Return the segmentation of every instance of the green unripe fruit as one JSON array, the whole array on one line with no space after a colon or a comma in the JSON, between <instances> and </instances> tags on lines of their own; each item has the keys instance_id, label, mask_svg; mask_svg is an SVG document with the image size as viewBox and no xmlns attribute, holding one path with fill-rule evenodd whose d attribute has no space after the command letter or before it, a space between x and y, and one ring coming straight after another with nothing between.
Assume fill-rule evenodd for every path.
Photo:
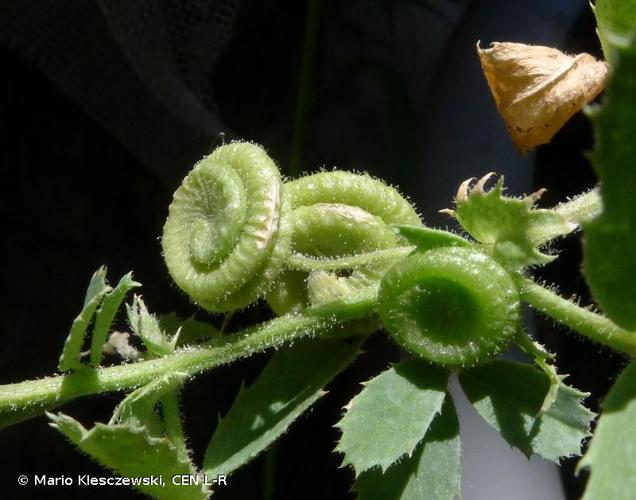
<instances>
[{"instance_id":1,"label":"green unripe fruit","mask_svg":"<svg viewBox=\"0 0 636 500\"><path fill-rule=\"evenodd\" d=\"M162 246L167 267L176 284L203 308L216 312L224 312L245 307L267 292L280 272L289 247L289 235L283 218L285 205L282 195L282 181L275 163L259 145L242 142L235 142L220 147L196 164L175 193L163 231Z\"/></svg>"},{"instance_id":2,"label":"green unripe fruit","mask_svg":"<svg viewBox=\"0 0 636 500\"><path fill-rule=\"evenodd\" d=\"M379 313L385 328L404 349L418 356L442 365L455 366L470 366L490 360L505 348L515 334L519 319L519 294L508 272L488 256L469 248L448 247L413 254L394 265L385 275L382 281L379 294Z\"/></svg>"},{"instance_id":3,"label":"green unripe fruit","mask_svg":"<svg viewBox=\"0 0 636 500\"><path fill-rule=\"evenodd\" d=\"M421 227L421 221L410 202L395 189L367 175L348 172L334 171L309 175L284 184L285 197L289 201L290 209L285 218L290 228L292 257L301 257L309 267L304 269L294 268L293 262L287 262L287 268L279 277L277 283L267 295L268 303L278 315L300 311L306 307L353 294L368 287L378 288L380 279L393 262L387 260L354 265L343 264L339 269L320 270L319 266L311 267L312 259L316 261L351 257L369 252L398 248L407 244L406 238L398 237L388 224L403 223Z\"/></svg>"}]
</instances>

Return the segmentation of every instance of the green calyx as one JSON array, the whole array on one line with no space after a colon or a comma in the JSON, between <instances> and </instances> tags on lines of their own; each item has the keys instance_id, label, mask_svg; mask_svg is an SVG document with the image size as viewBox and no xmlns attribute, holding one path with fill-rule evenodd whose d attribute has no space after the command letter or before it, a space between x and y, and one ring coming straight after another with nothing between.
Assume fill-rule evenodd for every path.
<instances>
[{"instance_id":1,"label":"green calyx","mask_svg":"<svg viewBox=\"0 0 636 500\"><path fill-rule=\"evenodd\" d=\"M472 249L459 247L444 247L421 253L415 253L399 262L386 273L380 286L378 311L384 327L403 348L416 355L435 363L448 366L470 366L490 360L506 347L515 334L519 320L519 294L508 272L494 260L481 252Z\"/></svg>"},{"instance_id":2,"label":"green calyx","mask_svg":"<svg viewBox=\"0 0 636 500\"><path fill-rule=\"evenodd\" d=\"M455 199L456 209L443 211L455 218L459 223L475 240L483 245L485 250L506 269L517 270L527 266L550 263L555 257L541 252L539 248L553 235L560 235L569 233L578 226L554 210L538 209L534 206L543 192L543 189L523 198L508 197L503 195L503 176L489 192L484 189L486 182L495 174L489 173L478 180L473 188L469 189L471 183L475 179L468 179L460 185Z\"/></svg>"}]
</instances>

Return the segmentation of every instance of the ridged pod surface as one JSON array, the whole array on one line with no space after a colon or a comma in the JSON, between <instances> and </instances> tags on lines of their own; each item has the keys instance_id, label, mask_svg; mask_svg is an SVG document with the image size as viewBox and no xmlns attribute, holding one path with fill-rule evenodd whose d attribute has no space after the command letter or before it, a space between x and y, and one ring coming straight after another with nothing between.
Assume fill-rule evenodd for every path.
<instances>
[{"instance_id":1,"label":"ridged pod surface","mask_svg":"<svg viewBox=\"0 0 636 500\"><path fill-rule=\"evenodd\" d=\"M303 257L308 269L294 269L293 262L280 278L279 283L267 296L267 300L274 311L279 314L298 311L307 306L335 300L341 296L352 295L366 287L379 285L381 277L393 263L390 259L358 265L351 262L343 262L339 269L324 270L317 264L330 259L345 259L352 256L405 246L407 242L400 237L387 225L402 223L421 225L420 219L410 203L393 188L367 175L336 171L317 173L284 184L285 195L290 205L289 224L292 235L292 255Z\"/></svg>"},{"instance_id":2,"label":"ridged pod surface","mask_svg":"<svg viewBox=\"0 0 636 500\"><path fill-rule=\"evenodd\" d=\"M402 224L421 225L420 219L413 207L396 189L366 174L359 174L343 171L319 172L284 184L289 197L292 209L322 203L338 203L358 207L367 212L378 217L388 224Z\"/></svg>"},{"instance_id":3,"label":"ridged pod surface","mask_svg":"<svg viewBox=\"0 0 636 500\"><path fill-rule=\"evenodd\" d=\"M162 244L164 256L169 272L177 285L189 295L191 299L205 309L216 312L224 312L242 308L253 302L266 291L279 273L288 251L289 232L281 214L283 210L282 183L279 171L274 162L260 146L243 142L234 142L220 147L196 164L175 193L163 231Z\"/></svg>"},{"instance_id":4,"label":"ridged pod surface","mask_svg":"<svg viewBox=\"0 0 636 500\"><path fill-rule=\"evenodd\" d=\"M500 352L514 336L519 322L519 294L508 272L491 258L473 249L456 247L445 247L421 253L415 253L397 263L384 275L379 292L379 314L385 328L403 348L412 353L435 363L450 366L469 366L488 361Z\"/></svg>"}]
</instances>

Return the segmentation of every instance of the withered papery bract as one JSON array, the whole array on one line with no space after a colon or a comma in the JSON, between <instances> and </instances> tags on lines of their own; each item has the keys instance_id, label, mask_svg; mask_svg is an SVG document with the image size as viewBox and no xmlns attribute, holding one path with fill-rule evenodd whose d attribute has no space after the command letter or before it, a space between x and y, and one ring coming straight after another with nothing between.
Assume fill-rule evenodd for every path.
<instances>
[{"instance_id":1,"label":"withered papery bract","mask_svg":"<svg viewBox=\"0 0 636 500\"><path fill-rule=\"evenodd\" d=\"M478 42L477 49L483 70L496 103L497 109L503 117L514 144L521 151L527 151L541 144L547 143L566 122L587 103L594 99L603 89L608 71L607 64L586 53L570 56L554 48L506 42L495 42L487 49L481 49Z\"/></svg>"}]
</instances>

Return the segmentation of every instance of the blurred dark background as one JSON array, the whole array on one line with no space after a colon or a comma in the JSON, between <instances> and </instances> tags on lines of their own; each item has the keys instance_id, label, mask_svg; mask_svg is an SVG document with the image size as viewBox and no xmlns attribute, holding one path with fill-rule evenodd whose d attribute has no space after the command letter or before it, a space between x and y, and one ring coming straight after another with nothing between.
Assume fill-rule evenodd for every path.
<instances>
[{"instance_id":1,"label":"blurred dark background","mask_svg":"<svg viewBox=\"0 0 636 500\"><path fill-rule=\"evenodd\" d=\"M368 171L397 185L414 200L427 223L444 228L450 222L436 211L449 206L460 181L492 170L505 175L510 194L523 194L546 186L545 207L594 185L596 179L584 154L593 144L589 122L578 114L551 142L525 157L513 150L480 70L474 46L496 40L553 45L570 52L585 51L601 57L588 0L501 0L284 0L31 1L5 0L0 6L0 157L2 162L0 304L4 340L0 354L0 384L52 374L72 319L79 310L90 275L100 264L106 264L111 282L132 269L151 311L193 314L193 306L171 283L160 253L159 237L173 191L196 160L224 141L239 138L262 143L288 177L325 166ZM329 395L303 416L274 448L231 477L228 488L216 490L214 498L348 498L353 475L332 452L339 433L332 427L360 382L376 374L401 353L381 334L368 342L366 353L333 384ZM139 498L127 489L83 488L17 488L18 474L109 475L72 447L40 417L0 431L3 460L0 489L5 498ZM263 354L201 376L185 388L183 402L186 428L199 463L219 413L227 410L242 380L252 381L268 357ZM590 405L596 409L623 360L538 318L537 335L558 354L561 370L578 389L591 392ZM585 303L590 301L580 271L579 235L560 241L561 258L537 274ZM120 395L112 394L75 401L63 409L88 426L95 420L107 420ZM561 469L566 497L578 498L585 477L573 478L573 459ZM251 308L243 322L255 322L268 316L266 306ZM219 323L220 319L196 310L197 317ZM476 489L465 498L482 498Z\"/></svg>"}]
</instances>

